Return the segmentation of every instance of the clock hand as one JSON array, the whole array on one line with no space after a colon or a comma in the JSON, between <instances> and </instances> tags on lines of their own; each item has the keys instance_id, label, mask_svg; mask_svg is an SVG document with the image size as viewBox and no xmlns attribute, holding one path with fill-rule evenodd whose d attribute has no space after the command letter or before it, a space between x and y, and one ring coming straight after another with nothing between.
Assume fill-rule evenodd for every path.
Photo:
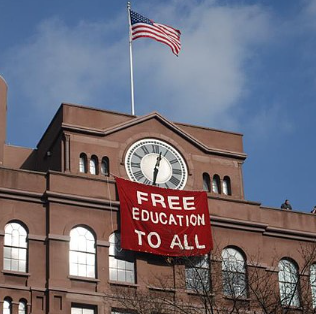
<instances>
[{"instance_id":1,"label":"clock hand","mask_svg":"<svg viewBox=\"0 0 316 314\"><path fill-rule=\"evenodd\" d=\"M154 185L156 185L156 181L159 169L160 162L162 158L161 155L161 151L159 155L157 158L157 159L153 172L153 183L152 185L156 186Z\"/></svg>"}]
</instances>

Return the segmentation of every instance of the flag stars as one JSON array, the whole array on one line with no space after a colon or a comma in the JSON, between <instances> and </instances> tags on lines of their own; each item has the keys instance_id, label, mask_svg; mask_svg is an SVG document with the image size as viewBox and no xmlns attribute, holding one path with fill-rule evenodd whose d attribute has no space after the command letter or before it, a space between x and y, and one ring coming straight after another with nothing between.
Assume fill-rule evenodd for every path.
<instances>
[{"instance_id":1,"label":"flag stars","mask_svg":"<svg viewBox=\"0 0 316 314\"><path fill-rule=\"evenodd\" d=\"M144 23L148 24L153 25L153 22L149 19L133 11L131 11L131 23L132 25L138 23Z\"/></svg>"}]
</instances>

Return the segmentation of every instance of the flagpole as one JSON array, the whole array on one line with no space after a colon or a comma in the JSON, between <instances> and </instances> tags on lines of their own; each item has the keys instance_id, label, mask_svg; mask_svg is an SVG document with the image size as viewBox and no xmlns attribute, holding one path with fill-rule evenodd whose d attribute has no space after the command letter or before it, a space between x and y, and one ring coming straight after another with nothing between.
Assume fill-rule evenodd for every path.
<instances>
[{"instance_id":1,"label":"flagpole","mask_svg":"<svg viewBox=\"0 0 316 314\"><path fill-rule=\"evenodd\" d=\"M133 67L132 48L132 44L131 25L131 15L130 17L131 6L130 2L127 2L128 19L129 23L129 44L130 62L130 71L131 89L131 114L134 115L135 115L134 102L134 92L133 73Z\"/></svg>"}]
</instances>

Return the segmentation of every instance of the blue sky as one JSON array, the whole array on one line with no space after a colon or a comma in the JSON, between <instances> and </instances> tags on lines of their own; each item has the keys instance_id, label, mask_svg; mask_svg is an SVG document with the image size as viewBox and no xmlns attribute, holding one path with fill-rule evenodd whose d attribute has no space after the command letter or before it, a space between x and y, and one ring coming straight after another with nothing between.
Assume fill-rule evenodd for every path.
<instances>
[{"instance_id":1,"label":"blue sky","mask_svg":"<svg viewBox=\"0 0 316 314\"><path fill-rule=\"evenodd\" d=\"M168 24L181 30L182 50L178 58L171 53L169 47L149 39L139 39L133 43L135 98L136 114L141 115L156 111L173 121L189 123L244 133L244 149L248 156L243 167L246 200L261 202L264 206L279 207L285 198L289 199L294 209L309 212L316 203L315 165L316 149L315 141L316 93L316 2L311 0L272 0L252 1L227 0L223 1L181 0L162 1L138 0L131 3L133 10L158 22ZM0 0L0 73L9 85L8 109L7 142L13 145L35 147L60 104L66 102L130 113L129 57L126 1L118 0L67 0L44 1L40 0Z\"/></svg>"}]
</instances>

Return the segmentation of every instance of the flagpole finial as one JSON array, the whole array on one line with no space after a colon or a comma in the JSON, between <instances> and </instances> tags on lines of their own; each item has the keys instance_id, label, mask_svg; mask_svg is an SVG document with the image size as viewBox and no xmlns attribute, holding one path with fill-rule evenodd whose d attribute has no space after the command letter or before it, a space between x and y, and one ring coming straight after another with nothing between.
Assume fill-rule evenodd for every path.
<instances>
[{"instance_id":1,"label":"flagpole finial","mask_svg":"<svg viewBox=\"0 0 316 314\"><path fill-rule=\"evenodd\" d=\"M131 2L129 0L127 3L127 7L129 10L131 6Z\"/></svg>"}]
</instances>

